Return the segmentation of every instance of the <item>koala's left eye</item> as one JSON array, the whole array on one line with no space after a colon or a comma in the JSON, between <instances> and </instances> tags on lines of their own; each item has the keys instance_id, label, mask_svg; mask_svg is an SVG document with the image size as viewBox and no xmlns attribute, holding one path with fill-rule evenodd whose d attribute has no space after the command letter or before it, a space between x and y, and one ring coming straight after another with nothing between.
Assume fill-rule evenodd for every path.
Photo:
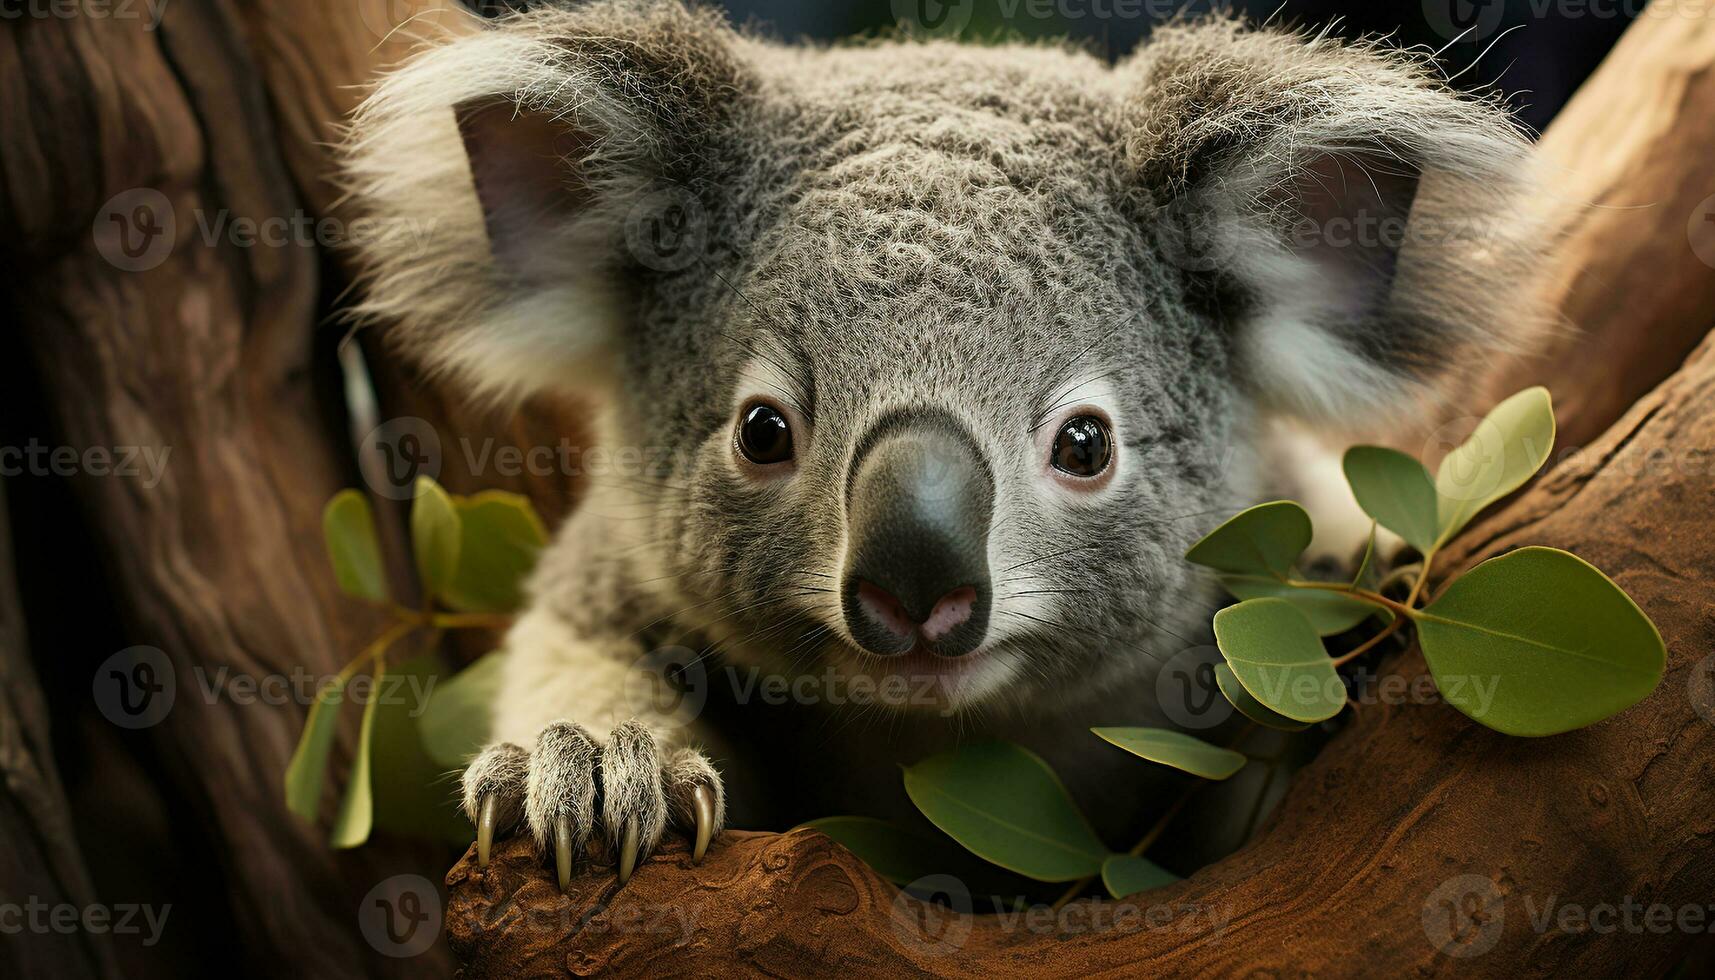
<instances>
[{"instance_id":1,"label":"koala's left eye","mask_svg":"<svg viewBox=\"0 0 1715 980\"><path fill-rule=\"evenodd\" d=\"M764 465L785 462L793 456L793 440L788 422L780 411L766 404L753 404L742 413L737 437L740 450L751 462Z\"/></svg>"},{"instance_id":2,"label":"koala's left eye","mask_svg":"<svg viewBox=\"0 0 1715 980\"><path fill-rule=\"evenodd\" d=\"M1095 477L1106 469L1112 457L1112 443L1111 434L1104 420L1092 415L1080 415L1066 421L1056 434L1051 451L1051 462L1056 469L1073 476L1087 478Z\"/></svg>"}]
</instances>

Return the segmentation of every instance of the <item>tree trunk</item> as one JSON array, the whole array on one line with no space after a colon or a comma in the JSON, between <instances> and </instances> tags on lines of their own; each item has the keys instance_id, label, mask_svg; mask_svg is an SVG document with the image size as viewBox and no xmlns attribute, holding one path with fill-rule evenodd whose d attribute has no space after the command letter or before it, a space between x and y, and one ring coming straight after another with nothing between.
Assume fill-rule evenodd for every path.
<instances>
[{"instance_id":1,"label":"tree trunk","mask_svg":"<svg viewBox=\"0 0 1715 980\"><path fill-rule=\"evenodd\" d=\"M217 677L332 673L376 631L378 619L338 593L321 550L319 508L340 487L364 485L353 445L378 421L419 417L441 437L439 476L456 490L500 485L529 492L545 515L562 515L577 498L577 467L515 473L496 464L500 447L580 445L574 408L542 402L514 420L474 415L364 339L380 407L352 438L337 350L345 329L326 317L348 281L341 254L298 231L286 245L243 244L235 220L340 217L329 147L365 82L422 37L471 27L451 0L172 0L158 29L137 18L10 19L0 34L0 218L9 229L7 298L22 324L8 349L39 380L32 410L70 450L147 448L168 462L158 482L85 472L50 486L93 534L62 604L30 612L31 648L11 582L0 572L0 827L8 842L0 893L80 906L112 900L113 838L156 878L140 902L206 888L200 914L175 920L184 955L160 973L219 972L236 957L280 976L450 975L455 950L473 976L590 971L601 966L797 973L820 958L849 967L976 974L1130 966L1223 972L1335 973L1443 966L1426 929L1438 885L1462 873L1498 883L1504 919L1455 938L1497 945L1473 963L1492 971L1662 969L1684 939L1531 930L1525 902L1706 901L1711 872L1710 670L1710 470L1687 448L1713 445L1709 348L1586 455L1565 462L1510 508L1468 531L1459 562L1524 542L1570 547L1612 572L1661 626L1672 656L1669 677L1649 702L1591 730L1544 741L1505 740L1438 706L1366 710L1300 778L1263 835L1243 852L1150 899L1173 914L1095 931L986 917L941 919L876 878L822 836L730 834L697 870L670 846L621 890L595 875L564 899L520 843L509 844L486 877L461 862L449 876L447 945L398 961L362 938L360 899L403 871L437 877L451 854L386 838L344 853L285 810L280 782L308 704L245 704L203 691ZM1708 20L1646 16L1544 142L1544 154L1574 168L1557 261L1544 277L1555 303L1584 333L1517 377L1555 386L1567 444L1584 444L1665 375L1715 319L1709 239L1692 217L1708 188L1711 35ZM122 728L90 702L99 664L132 644L158 648L176 679L171 709L152 727ZM97 934L0 937L7 975L108 976L146 971ZM110 644L80 610L115 608L124 642ZM100 751L57 753L55 740L94 730ZM1667 469L1634 465L1656 448L1680 454ZM1081 902L1069 916L1111 913L1112 903ZM348 758L356 724L347 717L336 758ZM1415 654L1393 667L1403 677L1423 672ZM56 702L47 676L71 678Z\"/></svg>"}]
</instances>

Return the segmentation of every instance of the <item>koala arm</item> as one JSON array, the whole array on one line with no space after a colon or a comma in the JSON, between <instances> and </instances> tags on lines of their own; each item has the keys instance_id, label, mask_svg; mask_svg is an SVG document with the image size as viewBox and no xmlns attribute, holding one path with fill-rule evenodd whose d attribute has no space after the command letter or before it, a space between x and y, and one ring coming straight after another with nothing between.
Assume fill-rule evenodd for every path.
<instances>
[{"instance_id":1,"label":"koala arm","mask_svg":"<svg viewBox=\"0 0 1715 980\"><path fill-rule=\"evenodd\" d=\"M545 852L554 853L562 888L567 886L575 864L594 838L616 856L621 883L652 849L670 823L694 837L694 857L699 860L725 818L724 788L718 772L699 749L691 718L662 704L653 685L667 683L662 676L639 666L648 654L642 634L612 624L627 622L615 608L610 616L584 605L573 620L553 598L539 598L510 631L506 645L510 652L494 707L493 741L473 761L463 777L463 806L478 829L479 864L485 864L495 833L522 826ZM599 593L609 590L591 589L591 602L602 603ZM556 548L566 552L566 537Z\"/></svg>"}]
</instances>

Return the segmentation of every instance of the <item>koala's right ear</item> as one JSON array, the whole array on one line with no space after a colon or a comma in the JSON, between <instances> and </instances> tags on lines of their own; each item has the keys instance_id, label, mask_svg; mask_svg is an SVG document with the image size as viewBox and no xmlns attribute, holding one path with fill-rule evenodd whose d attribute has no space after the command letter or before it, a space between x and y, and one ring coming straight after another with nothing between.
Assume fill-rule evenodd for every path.
<instances>
[{"instance_id":1,"label":"koala's right ear","mask_svg":"<svg viewBox=\"0 0 1715 980\"><path fill-rule=\"evenodd\" d=\"M750 82L732 50L733 33L718 13L688 10L682 3L631 0L520 15L427 51L387 76L357 112L346 147L344 178L365 225L352 224L366 291L355 312L432 371L454 375L488 398L509 399L545 389L598 389L612 374L608 359L628 305L616 284L627 281L623 231L628 214L667 188L692 186L706 178L701 150L726 119Z\"/></svg>"}]
</instances>

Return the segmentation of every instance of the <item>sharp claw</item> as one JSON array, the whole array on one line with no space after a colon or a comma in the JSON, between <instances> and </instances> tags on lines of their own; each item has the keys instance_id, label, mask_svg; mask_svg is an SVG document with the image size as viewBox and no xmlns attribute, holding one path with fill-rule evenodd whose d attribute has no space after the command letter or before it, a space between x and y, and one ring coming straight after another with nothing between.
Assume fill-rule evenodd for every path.
<instances>
[{"instance_id":1,"label":"sharp claw","mask_svg":"<svg viewBox=\"0 0 1715 980\"><path fill-rule=\"evenodd\" d=\"M628 821L625 826L625 830L620 850L618 877L619 884L623 885L628 882L635 868L638 854L638 829L635 821Z\"/></svg>"},{"instance_id":2,"label":"sharp claw","mask_svg":"<svg viewBox=\"0 0 1715 980\"><path fill-rule=\"evenodd\" d=\"M711 839L714 822L714 803L712 794L707 786L699 785L693 789L692 799L696 822L694 847L692 857L694 863L700 863L704 857Z\"/></svg>"},{"instance_id":3,"label":"sharp claw","mask_svg":"<svg viewBox=\"0 0 1715 980\"><path fill-rule=\"evenodd\" d=\"M555 847L559 889L563 894L569 891L573 860L572 842L568 816L561 815L555 819Z\"/></svg>"},{"instance_id":4,"label":"sharp claw","mask_svg":"<svg viewBox=\"0 0 1715 980\"><path fill-rule=\"evenodd\" d=\"M477 852L479 869L485 869L489 866L491 850L495 833L497 804L496 794L491 793L484 796L481 804L477 829Z\"/></svg>"}]
</instances>

